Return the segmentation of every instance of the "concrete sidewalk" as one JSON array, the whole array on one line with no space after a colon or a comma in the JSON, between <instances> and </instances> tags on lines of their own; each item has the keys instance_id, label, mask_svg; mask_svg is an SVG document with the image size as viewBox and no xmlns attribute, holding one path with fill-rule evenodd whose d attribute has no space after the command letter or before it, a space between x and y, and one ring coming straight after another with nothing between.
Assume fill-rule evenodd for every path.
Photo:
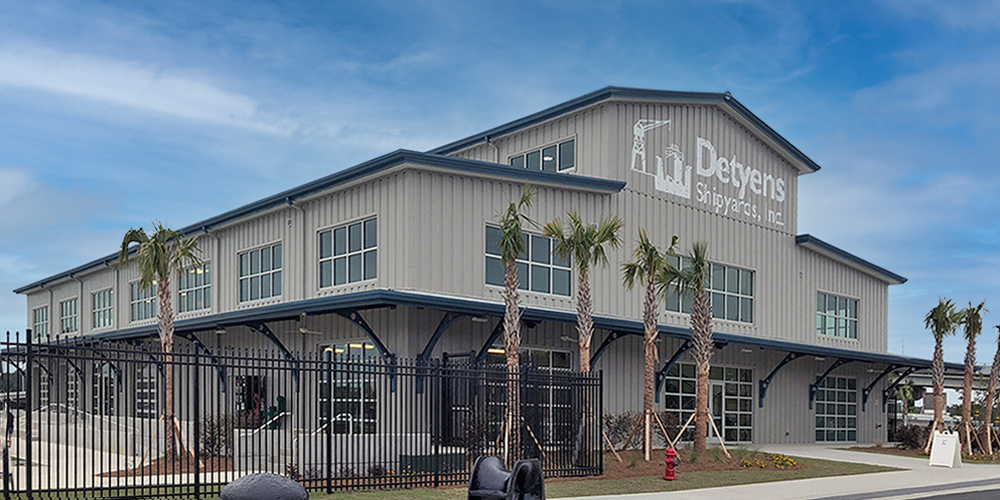
<instances>
[{"instance_id":1,"label":"concrete sidewalk","mask_svg":"<svg viewBox=\"0 0 1000 500\"><path fill-rule=\"evenodd\" d=\"M764 447L764 451L800 457L879 465L900 468L905 470L884 473L818 478L682 491L599 497L584 497L566 500L754 500L796 500L815 499L848 500L885 499L897 500L928 497L939 494L994 489L1000 489L1000 465L966 464L954 469L928 466L928 458L915 458L851 451L812 445L776 445Z\"/></svg>"}]
</instances>

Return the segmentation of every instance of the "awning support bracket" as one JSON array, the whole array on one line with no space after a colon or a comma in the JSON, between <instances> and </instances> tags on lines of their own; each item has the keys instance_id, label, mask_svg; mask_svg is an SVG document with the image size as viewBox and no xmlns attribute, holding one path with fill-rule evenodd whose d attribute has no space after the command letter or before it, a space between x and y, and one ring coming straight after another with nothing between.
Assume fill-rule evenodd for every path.
<instances>
[{"instance_id":1,"label":"awning support bracket","mask_svg":"<svg viewBox=\"0 0 1000 500\"><path fill-rule=\"evenodd\" d=\"M193 343L197 349L206 354L210 359L216 371L219 378L220 388L222 393L226 393L226 371L225 367L217 357L210 351L208 347L203 344L192 332L176 332L177 335Z\"/></svg>"},{"instance_id":2,"label":"awning support bracket","mask_svg":"<svg viewBox=\"0 0 1000 500\"><path fill-rule=\"evenodd\" d=\"M816 381L809 386L809 408L811 411L814 407L814 402L818 388L833 371L843 365L855 361L851 359L837 358L831 365Z\"/></svg>"},{"instance_id":3,"label":"awning support bracket","mask_svg":"<svg viewBox=\"0 0 1000 500\"><path fill-rule=\"evenodd\" d=\"M774 376L786 365L790 362L802 356L802 354L793 352L789 352L785 357L770 373L767 377L759 381L759 392L758 390L759 407L763 408L765 396Z\"/></svg>"},{"instance_id":4,"label":"awning support bracket","mask_svg":"<svg viewBox=\"0 0 1000 500\"><path fill-rule=\"evenodd\" d=\"M884 413L886 409L887 402L890 396L896 388L896 387L900 385L904 379L914 372L918 370L918 368L912 367L908 367L901 372L895 381L887 386L883 392L882 408Z\"/></svg>"},{"instance_id":5,"label":"awning support bracket","mask_svg":"<svg viewBox=\"0 0 1000 500\"><path fill-rule=\"evenodd\" d=\"M396 392L397 383L395 375L396 371L396 356L389 350L367 322L358 310L354 309L334 311L339 315L347 319L357 325L365 334L379 352L386 364L387 373L390 380L390 392Z\"/></svg>"},{"instance_id":6,"label":"awning support bracket","mask_svg":"<svg viewBox=\"0 0 1000 500\"><path fill-rule=\"evenodd\" d=\"M901 365L891 364L886 368L868 385L862 390L862 411L866 411L866 405L870 395L873 391L875 386L890 373L902 367Z\"/></svg>"},{"instance_id":7,"label":"awning support bracket","mask_svg":"<svg viewBox=\"0 0 1000 500\"><path fill-rule=\"evenodd\" d=\"M599 347L593 354L590 361L591 371L593 371L597 362L610 346L613 343L619 339L629 335L640 335L636 333L616 331L611 331L604 339Z\"/></svg>"},{"instance_id":8,"label":"awning support bracket","mask_svg":"<svg viewBox=\"0 0 1000 500\"><path fill-rule=\"evenodd\" d=\"M264 322L252 322L246 324L247 327L259 333L272 342L285 357L285 358L293 364L292 375L297 394L300 389L299 366L299 362L274 333Z\"/></svg>"},{"instance_id":9,"label":"awning support bracket","mask_svg":"<svg viewBox=\"0 0 1000 500\"><path fill-rule=\"evenodd\" d=\"M671 357L660 370L655 373L655 388L654 392L655 396L655 401L659 404L661 391L663 386L665 379L667 373L671 367L679 358L682 355L693 347L691 340L685 340L678 348Z\"/></svg>"},{"instance_id":10,"label":"awning support bracket","mask_svg":"<svg viewBox=\"0 0 1000 500\"><path fill-rule=\"evenodd\" d=\"M474 364L478 366L485 358L488 350L495 342L504 331L504 319L500 317L491 333L479 350L475 357L475 362Z\"/></svg>"},{"instance_id":11,"label":"awning support bracket","mask_svg":"<svg viewBox=\"0 0 1000 500\"><path fill-rule=\"evenodd\" d=\"M462 313L446 312L440 321L436 329L423 350L418 356L416 361L418 369L415 384L416 393L421 395L424 391L424 367L426 367L433 351L437 343L453 322L460 317L465 316Z\"/></svg>"}]
</instances>

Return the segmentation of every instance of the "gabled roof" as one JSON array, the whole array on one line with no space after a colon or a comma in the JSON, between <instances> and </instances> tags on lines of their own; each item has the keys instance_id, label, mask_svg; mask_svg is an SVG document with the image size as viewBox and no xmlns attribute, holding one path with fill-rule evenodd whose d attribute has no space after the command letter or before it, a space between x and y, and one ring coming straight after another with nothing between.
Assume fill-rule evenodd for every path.
<instances>
[{"instance_id":1,"label":"gabled roof","mask_svg":"<svg viewBox=\"0 0 1000 500\"><path fill-rule=\"evenodd\" d=\"M825 242L809 234L802 234L795 237L796 244L813 251L891 284L902 284L906 282L907 278L901 276L836 247Z\"/></svg>"},{"instance_id":2,"label":"gabled roof","mask_svg":"<svg viewBox=\"0 0 1000 500\"><path fill-rule=\"evenodd\" d=\"M608 86L525 117L428 151L434 154L449 154L485 142L486 138L494 139L558 117L565 114L605 101L619 100L626 101L642 101L716 104L727 109L744 120L777 148L797 163L800 169L810 172L818 171L821 167L764 122L728 93L671 91L624 87Z\"/></svg>"},{"instance_id":3,"label":"gabled roof","mask_svg":"<svg viewBox=\"0 0 1000 500\"><path fill-rule=\"evenodd\" d=\"M498 164L406 150L398 150L393 152L302 185L290 189L180 229L181 234L192 234L204 232L216 227L226 225L284 205L291 205L296 201L320 194L324 191L408 165L472 176L493 178L528 183L538 186L552 186L567 189L607 193L616 193L625 187L625 182L584 176L529 170ZM61 273L51 276L14 290L20 294L51 283L76 276L98 267L109 266L117 262L118 254L114 253Z\"/></svg>"}]
</instances>

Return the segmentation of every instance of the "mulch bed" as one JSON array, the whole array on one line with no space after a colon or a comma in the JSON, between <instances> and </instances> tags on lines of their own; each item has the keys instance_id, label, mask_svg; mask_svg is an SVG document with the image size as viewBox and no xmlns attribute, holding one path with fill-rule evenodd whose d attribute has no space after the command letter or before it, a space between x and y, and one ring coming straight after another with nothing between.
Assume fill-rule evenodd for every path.
<instances>
[{"instance_id":1,"label":"mulch bed","mask_svg":"<svg viewBox=\"0 0 1000 500\"><path fill-rule=\"evenodd\" d=\"M128 477L178 474L195 473L195 461L187 456L185 459L172 461L161 459L154 459L147 465L140 468L121 470L99 474L100 477ZM202 460L200 471L205 473L231 471L233 470L232 457L207 457Z\"/></svg>"},{"instance_id":2,"label":"mulch bed","mask_svg":"<svg viewBox=\"0 0 1000 500\"><path fill-rule=\"evenodd\" d=\"M778 469L774 462L772 454L762 453L742 452L742 456L750 463L749 467L742 466L739 454L731 450L732 458L727 458L721 449L711 449L693 458L692 451L684 449L678 450L681 462L676 469L677 473L704 471L725 471L730 470L761 469L774 470ZM623 462L619 463L612 453L606 453L604 457L604 474L600 476L593 476L585 479L615 479L656 476L660 477L664 474L665 464L664 449L654 450L648 463L644 459L644 454L638 450L631 450L620 452ZM580 478L551 478L545 482L556 482L578 480ZM784 467L783 470L795 470L802 469L806 466L796 463L796 465Z\"/></svg>"}]
</instances>

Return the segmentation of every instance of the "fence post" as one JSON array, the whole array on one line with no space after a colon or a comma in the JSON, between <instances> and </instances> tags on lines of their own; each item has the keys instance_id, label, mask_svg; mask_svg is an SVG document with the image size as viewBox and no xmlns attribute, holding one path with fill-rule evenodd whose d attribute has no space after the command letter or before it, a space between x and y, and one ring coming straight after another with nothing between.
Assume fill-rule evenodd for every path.
<instances>
[{"instance_id":1,"label":"fence post","mask_svg":"<svg viewBox=\"0 0 1000 500\"><path fill-rule=\"evenodd\" d=\"M603 422L604 415L603 410L603 370L598 370L598 385L597 389L599 405L598 404L597 420L597 424L596 426L598 430L597 440L600 442L601 433L604 431ZM599 473L603 475L604 467L604 453L599 450L603 450L603 443L598 447Z\"/></svg>"},{"instance_id":2,"label":"fence post","mask_svg":"<svg viewBox=\"0 0 1000 500\"><path fill-rule=\"evenodd\" d=\"M440 361L435 360L435 366L432 375L434 378L432 386L432 392L430 406L432 409L434 432L433 438L434 442L434 460L435 464L434 487L436 488L440 486L440 478L442 465L441 461L440 448L442 437L442 430L443 410L440 406L442 394L442 378L441 365Z\"/></svg>"},{"instance_id":3,"label":"fence post","mask_svg":"<svg viewBox=\"0 0 1000 500\"><path fill-rule=\"evenodd\" d=\"M28 500L31 500L33 496L32 485L32 397L32 351L33 347L32 342L32 329L26 329L26 357L25 378L26 434L25 432L26 450L26 492Z\"/></svg>"},{"instance_id":4,"label":"fence post","mask_svg":"<svg viewBox=\"0 0 1000 500\"><path fill-rule=\"evenodd\" d=\"M200 499L200 475L201 471L200 466L200 409L200 353L194 351L193 396L194 400L193 403L194 433L192 446L194 450L194 466L195 470L194 483L194 493L195 499Z\"/></svg>"},{"instance_id":5,"label":"fence post","mask_svg":"<svg viewBox=\"0 0 1000 500\"><path fill-rule=\"evenodd\" d=\"M323 372L321 376L326 378L326 383L323 390L326 408L326 419L325 423L326 431L326 486L327 494L332 494L332 424L333 420L332 407L332 365L333 349L328 348L323 351Z\"/></svg>"}]
</instances>

